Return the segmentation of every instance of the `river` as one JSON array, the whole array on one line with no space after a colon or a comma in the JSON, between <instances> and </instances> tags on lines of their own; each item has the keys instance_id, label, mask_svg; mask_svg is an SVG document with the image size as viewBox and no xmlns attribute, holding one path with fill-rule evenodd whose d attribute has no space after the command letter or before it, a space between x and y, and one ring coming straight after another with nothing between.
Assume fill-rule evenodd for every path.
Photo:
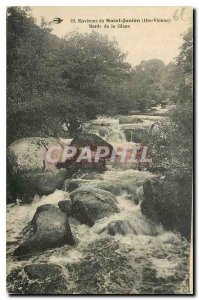
<instances>
[{"instance_id":1,"label":"river","mask_svg":"<svg viewBox=\"0 0 199 300\"><path fill-rule=\"evenodd\" d=\"M70 220L71 230L78 241L76 247L67 245L35 255L26 260L17 260L11 255L23 238L23 229L32 218L38 206L48 203L56 205L61 200L66 199L69 195L67 191L58 190L47 196L35 196L31 204L16 205L12 204L7 205L7 273L31 263L56 263L65 269L68 282L67 294L178 294L189 293L189 255L190 247L189 242L178 233L164 230L160 224L156 224L149 220L141 213L140 204L142 200L142 183L147 179L155 176L146 170L140 171L127 166L121 167L110 165L100 180L96 179L90 180L81 180L81 185L85 184L106 189L113 193L117 199L117 203L120 213L101 219L91 228L85 225L81 225L73 219ZM127 140L118 123L113 121L113 133L106 132L100 135L113 145ZM123 229L124 235L110 236L105 228L112 221L124 221ZM140 196L136 202L134 196L137 191ZM100 132L95 126L94 130L99 136ZM106 128L99 128L102 130L106 131Z\"/></svg>"}]
</instances>

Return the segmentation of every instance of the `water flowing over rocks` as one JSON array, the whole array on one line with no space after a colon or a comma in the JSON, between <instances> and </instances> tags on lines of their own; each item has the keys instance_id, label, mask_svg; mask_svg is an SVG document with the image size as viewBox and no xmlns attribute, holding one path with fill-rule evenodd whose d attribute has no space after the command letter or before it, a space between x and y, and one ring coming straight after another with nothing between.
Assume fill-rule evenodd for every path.
<instances>
[{"instance_id":1,"label":"water flowing over rocks","mask_svg":"<svg viewBox=\"0 0 199 300\"><path fill-rule=\"evenodd\" d=\"M14 253L17 257L23 256L27 256L33 253L62 246L66 244L74 245L74 240L68 221L67 217L59 208L55 207L50 204L46 204L38 207L36 212L32 220L31 224L33 228L33 236L21 243Z\"/></svg>"},{"instance_id":2,"label":"water flowing over rocks","mask_svg":"<svg viewBox=\"0 0 199 300\"><path fill-rule=\"evenodd\" d=\"M169 266L170 272L165 272L164 267L168 268L168 265L164 265L158 273L157 267L158 259L163 265L167 260L169 247L173 251L175 247L171 244L171 240L167 246L168 237L165 238L164 248L160 247L157 252L156 245L157 242L162 243L161 239L157 237L157 240L151 239L143 239L145 242L136 237L122 236L121 239L106 238L90 243L86 249L84 258L78 263L68 265L67 267L74 285L73 290L75 294L154 294L155 290L161 294L165 294L182 293L183 287L178 286L178 281L183 281L185 277L182 275L181 268L183 268L183 263L176 263ZM146 250L144 248L144 244L147 240L149 243L147 250L148 254L145 258ZM132 242L129 241L131 237Z\"/></svg>"},{"instance_id":3,"label":"water flowing over rocks","mask_svg":"<svg viewBox=\"0 0 199 300\"><path fill-rule=\"evenodd\" d=\"M116 195L120 195L125 192L133 196L134 199L137 199L138 203L140 201L142 196L141 193L141 189L139 189L147 179L151 179L155 177L155 175L147 171L141 171L129 169L124 169L121 168L117 169L113 169L109 170L102 174L100 178L91 180L92 179L86 179L83 177L75 179L71 178L72 179L66 179L62 188L63 191L73 191L79 187L88 186L105 190L110 192Z\"/></svg>"},{"instance_id":4,"label":"water flowing over rocks","mask_svg":"<svg viewBox=\"0 0 199 300\"><path fill-rule=\"evenodd\" d=\"M44 263L42 264L33 264L27 265L23 268L12 271L9 275L7 279L8 284L10 287L10 293L15 294L65 294L68 288L67 287L68 283L67 282L67 277L66 273L63 268L54 264L50 264Z\"/></svg>"},{"instance_id":5,"label":"water flowing over rocks","mask_svg":"<svg viewBox=\"0 0 199 300\"><path fill-rule=\"evenodd\" d=\"M139 216L139 220L136 216L133 220L130 219L114 220L109 223L105 227L98 231L100 233L106 232L108 234L114 236L117 234L122 235L126 235L130 233L132 233L136 235L142 234L144 235L155 236L159 235L162 231L162 229L160 225L159 227L153 222L147 222L147 227L146 224L146 220L141 216Z\"/></svg>"},{"instance_id":6,"label":"water flowing over rocks","mask_svg":"<svg viewBox=\"0 0 199 300\"><path fill-rule=\"evenodd\" d=\"M189 267L188 263L189 249L189 243L179 235L174 233L163 230L162 227L149 220L141 213L139 205L135 205L132 200L129 199L128 194L117 196L117 205L120 211L104 218L97 220L92 227L82 224L70 222L70 226L73 233L79 240L78 244L73 247L66 244L62 246L40 252L40 254L31 256L28 260L22 257L22 259L16 263L11 254L17 242L8 244L9 254L8 276L7 280L9 293L28 294L86 294L152 294L156 293L165 294L181 294L188 291L188 277ZM14 232L8 231L9 242L13 240L12 236L17 234L16 229L20 230L22 224L26 223L25 219L27 212L33 208L34 203L9 208L9 212L16 209L26 212L24 216L22 214L20 219L15 213L12 219L16 227ZM46 268L41 272L39 267L27 270L26 266L33 264L48 264L61 265L64 274L59 276L57 281L56 271L52 273L48 271L50 279L45 278ZM51 202L54 206L59 205L64 202L60 201L61 197L61 192L66 202L70 201L69 196L66 192L57 191L52 195L43 197L39 200L42 204ZM108 225L115 229L113 236L107 231ZM120 224L125 224L125 232L122 225ZM115 223L120 225L115 227ZM16 216L16 222L14 218L15 214Z\"/></svg>"},{"instance_id":7,"label":"water flowing over rocks","mask_svg":"<svg viewBox=\"0 0 199 300\"><path fill-rule=\"evenodd\" d=\"M189 264L190 242L180 234L179 228L175 227L180 219L184 229L188 227L186 223L179 218L174 220L175 213L170 212L173 210L177 212L176 216L180 215L179 198L177 181L160 182L156 175L146 170L140 171L128 165L112 165L108 163L104 171L89 169L67 175L62 185L62 190L53 190L52 194L30 197L30 202L17 205L13 203L7 205L7 249L8 261L7 274L8 292L16 294L100 295L121 294L135 295L140 294L189 294ZM96 120L86 129L85 133L95 133L114 146L121 139L126 143L126 138L122 126L137 124L141 126L148 121L153 123L157 121L155 117L134 115L119 120L108 118L100 118ZM180 182L184 187L184 194L180 196L185 204L186 195L191 192L186 190L185 180ZM168 222L175 225L174 227L168 226ZM156 211L161 207L161 215ZM185 220L188 215L182 214ZM113 134L109 133L114 130ZM125 123L127 119L129 123Z\"/></svg>"},{"instance_id":8,"label":"water flowing over rocks","mask_svg":"<svg viewBox=\"0 0 199 300\"><path fill-rule=\"evenodd\" d=\"M107 231L107 233L113 236L117 235L115 234L125 235L130 232L131 232L131 228L129 222L125 220L119 220L115 221L112 221L112 222L108 224L108 226L104 228L102 232Z\"/></svg>"}]
</instances>

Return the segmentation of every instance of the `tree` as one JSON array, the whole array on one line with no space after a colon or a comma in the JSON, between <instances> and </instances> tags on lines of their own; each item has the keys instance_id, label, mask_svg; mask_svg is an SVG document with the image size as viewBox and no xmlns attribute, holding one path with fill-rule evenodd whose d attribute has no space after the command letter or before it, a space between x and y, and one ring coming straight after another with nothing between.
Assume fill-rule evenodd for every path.
<instances>
[{"instance_id":1,"label":"tree","mask_svg":"<svg viewBox=\"0 0 199 300\"><path fill-rule=\"evenodd\" d=\"M193 36L191 28L183 37L183 44L181 48L180 53L176 60L178 71L181 70L178 79L178 92L176 96L176 100L174 102L175 106L170 113L170 117L169 121L163 123L160 127L153 131L152 138L152 144L154 144L153 151L153 156L156 163L160 166L164 167L166 171L169 170L176 170L178 174L183 174L188 177L192 177L193 149L193 79L192 75L193 63L192 59L193 55Z\"/></svg>"},{"instance_id":2,"label":"tree","mask_svg":"<svg viewBox=\"0 0 199 300\"><path fill-rule=\"evenodd\" d=\"M48 134L56 136L63 133L63 125L71 114L82 121L95 118L97 114L111 114L118 111L116 98L119 90L126 78L130 77L131 67L125 60L125 56L120 50L116 41L109 41L107 37L94 32L90 34L85 34L74 32L70 33L66 38L61 39L51 34L50 26L42 17L41 26L36 25L29 9L25 9L18 7L8 7L7 28L7 120L9 125L7 131L9 143L18 138L37 135L44 136Z\"/></svg>"},{"instance_id":3,"label":"tree","mask_svg":"<svg viewBox=\"0 0 199 300\"><path fill-rule=\"evenodd\" d=\"M165 67L164 62L158 59L152 59L147 61L143 61L138 65L134 69L132 75L130 91L131 89L131 98L133 106L137 109L141 111L145 111L152 106L159 104L163 100L165 99L165 90L162 83L162 78L165 71Z\"/></svg>"},{"instance_id":4,"label":"tree","mask_svg":"<svg viewBox=\"0 0 199 300\"><path fill-rule=\"evenodd\" d=\"M98 107L98 112L100 113L104 112L104 105L106 105L106 112L115 108L114 100L116 87L118 91L123 81L130 76L131 70L131 66L125 60L126 55L121 52L116 41L110 41L107 36L105 36L93 31L92 34L73 32L65 37L65 45L58 55L59 61L59 65L62 66L61 75L65 83L66 87L82 94L90 99L89 103L93 105L97 103Z\"/></svg>"}]
</instances>

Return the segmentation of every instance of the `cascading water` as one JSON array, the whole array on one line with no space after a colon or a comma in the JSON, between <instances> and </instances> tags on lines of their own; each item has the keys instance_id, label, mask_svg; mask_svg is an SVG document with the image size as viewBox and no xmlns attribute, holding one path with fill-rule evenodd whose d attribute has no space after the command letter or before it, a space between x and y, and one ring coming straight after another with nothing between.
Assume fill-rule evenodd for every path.
<instances>
[{"instance_id":1,"label":"cascading water","mask_svg":"<svg viewBox=\"0 0 199 300\"><path fill-rule=\"evenodd\" d=\"M134 193L136 181L140 182L138 189L140 194L143 180L155 177L151 173L134 170L118 170L112 166L111 170L105 172L100 180L80 180L82 185L88 185L108 190L116 196L118 208L120 212L98 220L92 228L85 225L81 225L75 220L70 218L70 227L77 242L75 246L66 245L62 247L46 251L23 260L13 259L13 252L23 239L23 229L32 218L38 206L45 204L52 204L57 206L58 202L69 197L68 192L58 190L47 196L35 196L31 204L16 205L11 203L7 207L7 271L8 275L14 270L25 266L31 263L53 263L63 267L66 273L67 281L67 287L66 294L176 294L189 293L189 267L188 263L189 251L189 243L179 234L164 230L161 225L156 224L146 218L141 212L140 208L141 194L136 201L137 189ZM114 145L120 143L126 142L125 136L117 124L110 125L111 131L105 137L106 141ZM13 282L8 282L9 288L12 289Z\"/></svg>"},{"instance_id":2,"label":"cascading water","mask_svg":"<svg viewBox=\"0 0 199 300\"><path fill-rule=\"evenodd\" d=\"M115 128L110 132L106 135L104 139L109 143L113 145L115 145L124 143L128 142L126 141L126 137L124 133L120 128L120 127L116 128Z\"/></svg>"},{"instance_id":3,"label":"cascading water","mask_svg":"<svg viewBox=\"0 0 199 300\"><path fill-rule=\"evenodd\" d=\"M67 245L56 249L47 251L23 261L13 260L12 253L21 240L21 232L33 216L37 206L48 203L56 205L62 199L68 196L67 192L59 191L55 191L52 195L35 198L31 204L19 206L9 205L7 218L8 222L7 229L8 253L8 274L14 269L24 266L31 263L54 263L74 271L68 273L70 280L70 286L66 293L88 293L93 291L93 293L132 293L136 294L143 293L183 293L188 291L188 256L189 246L187 241L177 234L163 230L162 225L157 225L145 218L141 213L139 205L135 205L133 201L129 199L129 195L124 193L117 197L118 206L120 210L120 213L101 219L91 228L85 225L81 225L76 222L70 221L72 231L78 241L77 246L73 247ZM85 264L85 272L96 271L91 269L89 253L92 253L92 260L96 262L100 262L100 272L99 276L102 281L100 286L93 286L91 281L91 285L88 289L86 282L86 278L79 284L78 278L81 267ZM109 235L107 229L110 224L117 224L117 222L123 223L123 232L114 236ZM114 257L118 265L115 274L110 275L111 270L115 268L112 265Z\"/></svg>"},{"instance_id":4,"label":"cascading water","mask_svg":"<svg viewBox=\"0 0 199 300\"><path fill-rule=\"evenodd\" d=\"M98 135L109 143L113 145L115 144L119 144L126 143L126 137L123 130L121 128L119 123L119 119L115 118L107 117L97 117L99 118L95 120L90 123L85 125L83 129L83 133L90 133Z\"/></svg>"}]
</instances>

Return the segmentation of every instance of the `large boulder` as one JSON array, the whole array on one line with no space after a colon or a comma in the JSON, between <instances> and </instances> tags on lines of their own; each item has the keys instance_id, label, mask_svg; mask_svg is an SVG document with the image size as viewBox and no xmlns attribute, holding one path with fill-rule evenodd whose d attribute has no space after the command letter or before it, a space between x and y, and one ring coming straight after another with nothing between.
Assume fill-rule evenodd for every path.
<instances>
[{"instance_id":1,"label":"large boulder","mask_svg":"<svg viewBox=\"0 0 199 300\"><path fill-rule=\"evenodd\" d=\"M117 207L117 203L116 199L113 194L105 190L87 186L88 187L85 187L84 186L77 189L70 193L70 197L72 201L73 204L80 202L82 203L88 208L94 219L99 219L110 215L119 211Z\"/></svg>"},{"instance_id":2,"label":"large boulder","mask_svg":"<svg viewBox=\"0 0 199 300\"><path fill-rule=\"evenodd\" d=\"M146 182L143 187L144 195L144 200L141 204L141 210L144 215L157 223L161 223L165 229L170 230L174 230L179 232L188 239L190 239L191 231L191 221L192 199L192 179L178 174L178 176L170 176L164 180L150 180Z\"/></svg>"},{"instance_id":3,"label":"large boulder","mask_svg":"<svg viewBox=\"0 0 199 300\"><path fill-rule=\"evenodd\" d=\"M117 205L116 199L115 199L114 195L109 192L104 190L91 187L81 187L70 193L70 197L72 202L72 211L73 217L77 218L80 223L90 226L94 225L95 221L102 218L106 217L119 212Z\"/></svg>"},{"instance_id":4,"label":"large boulder","mask_svg":"<svg viewBox=\"0 0 199 300\"><path fill-rule=\"evenodd\" d=\"M67 158L65 162L58 162L57 165L58 168L67 168L69 171L71 177L75 174L79 173L92 172L96 172L100 173L105 171L106 169L105 161L111 157L113 149L113 146L98 136L94 134L80 134L71 141L70 146L76 147L77 151L73 158L68 159ZM109 152L105 157L101 158L100 158L98 162L95 162L95 157L97 149L100 145L101 146L109 148ZM83 161L83 158L80 162L76 162L81 153L83 148L84 148L87 147L91 150L91 161L87 161L85 158Z\"/></svg>"},{"instance_id":5,"label":"large boulder","mask_svg":"<svg viewBox=\"0 0 199 300\"><path fill-rule=\"evenodd\" d=\"M84 204L80 202L72 203L71 200L63 200L59 202L58 205L61 210L62 211L66 213L68 217L70 217L74 218L79 221L80 224L85 224L90 227L92 227L94 224L95 223L89 213L88 209Z\"/></svg>"},{"instance_id":6,"label":"large boulder","mask_svg":"<svg viewBox=\"0 0 199 300\"><path fill-rule=\"evenodd\" d=\"M20 268L11 272L7 277L8 292L11 294L63 294L67 293L68 288L68 284L67 277L64 271L61 266L53 264L41 263L43 264L33 264L27 265L23 268Z\"/></svg>"},{"instance_id":7,"label":"large boulder","mask_svg":"<svg viewBox=\"0 0 199 300\"><path fill-rule=\"evenodd\" d=\"M16 196L20 197L27 202L33 195L38 194L49 194L62 187L65 180L68 174L67 169L57 169L54 163L49 162L46 158L46 154L49 148L55 146L60 147L60 151L55 151L53 155L57 155L57 157L61 157L63 148L60 143L58 139L49 137L49 138L32 137L30 138L26 138L20 139L16 141L9 146L7 151L8 167L8 177L7 184L8 182L9 192L10 198L16 198ZM8 199L10 201L16 199Z\"/></svg>"},{"instance_id":8,"label":"large boulder","mask_svg":"<svg viewBox=\"0 0 199 300\"><path fill-rule=\"evenodd\" d=\"M31 222L33 233L29 238L20 244L18 248L17 247L13 254L19 257L28 256L35 253L39 251L45 251L45 250L63 246L64 244L74 245L74 239L68 222L67 215L58 208L50 204L44 204L46 205L39 206Z\"/></svg>"}]
</instances>

